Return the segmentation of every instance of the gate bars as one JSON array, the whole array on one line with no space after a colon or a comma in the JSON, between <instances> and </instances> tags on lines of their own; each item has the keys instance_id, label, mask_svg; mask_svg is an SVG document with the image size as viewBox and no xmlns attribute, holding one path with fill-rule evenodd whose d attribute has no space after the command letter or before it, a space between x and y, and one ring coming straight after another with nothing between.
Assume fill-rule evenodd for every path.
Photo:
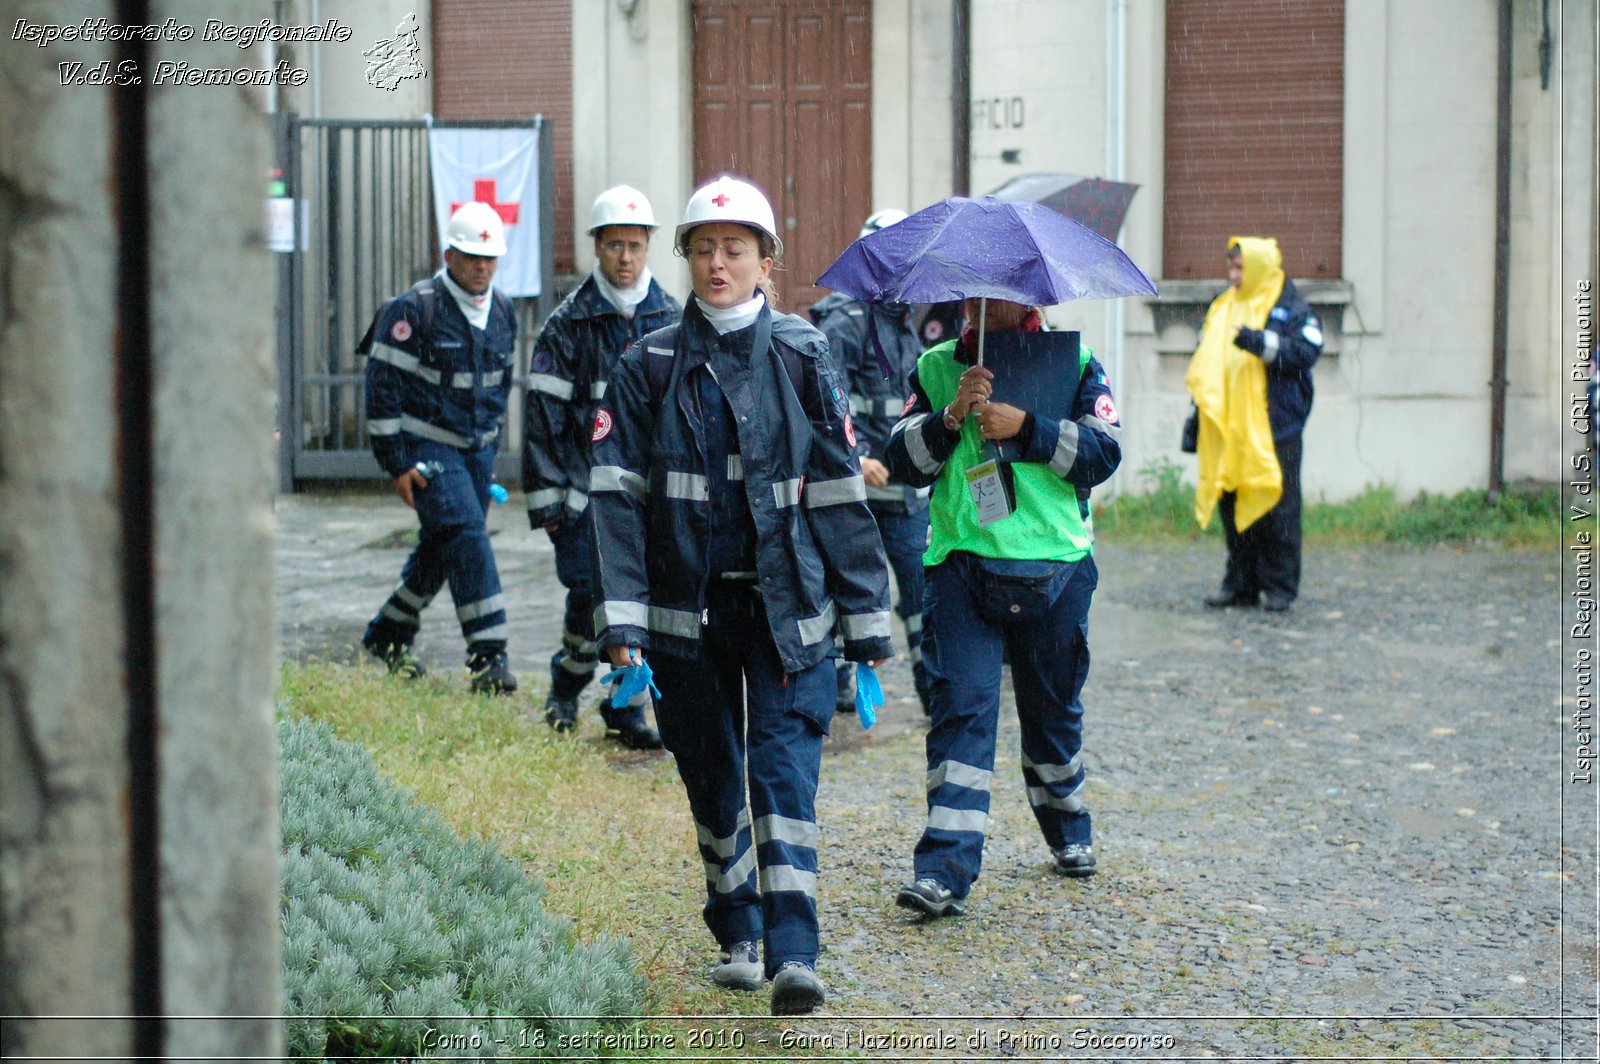
<instances>
[{"instance_id":1,"label":"gate bars","mask_svg":"<svg viewBox=\"0 0 1600 1064\"><path fill-rule=\"evenodd\" d=\"M296 250L279 253L277 322L279 490L287 492L308 481L383 478L368 449L363 396L365 365L353 350L381 302L435 271L442 260L434 217L428 143L429 128L499 128L529 126L529 120L463 121L309 119L283 112L276 116L277 156L285 195L296 200ZM540 297L514 299L519 326L513 391L495 467L499 478L515 485L520 476L521 396L525 387L529 354L539 325L554 306L552 129L542 115L531 119L539 139L539 204L542 279Z\"/></svg>"}]
</instances>

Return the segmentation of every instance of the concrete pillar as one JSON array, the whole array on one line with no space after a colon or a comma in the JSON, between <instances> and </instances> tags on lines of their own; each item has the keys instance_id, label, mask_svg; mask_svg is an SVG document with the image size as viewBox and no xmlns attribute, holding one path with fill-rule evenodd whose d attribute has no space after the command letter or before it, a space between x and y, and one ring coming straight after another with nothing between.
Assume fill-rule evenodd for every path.
<instances>
[{"instance_id":1,"label":"concrete pillar","mask_svg":"<svg viewBox=\"0 0 1600 1064\"><path fill-rule=\"evenodd\" d=\"M61 26L69 15L58 4L17 4L8 16L0 91L0 543L0 947L5 1014L0 1054L118 1058L153 1049L172 1060L275 1054L283 1042L276 1022L225 1018L281 1013L277 944L277 761L273 730L271 261L262 246L262 204L270 131L256 90L230 86L152 86L153 65L165 58L221 69L254 66L258 57L228 42L164 41L148 45L140 86L61 85L62 63L117 64L129 55L113 42L15 40L14 20ZM145 23L204 26L191 4L148 3ZM47 1016L128 1017L153 1000L165 1015L218 1016L216 1021L56 1020ZM260 19L260 4L209 4L203 15L243 25ZM127 8L107 2L74 4L69 17L117 19ZM149 271L129 290L129 266L143 254Z\"/></svg>"}]
</instances>

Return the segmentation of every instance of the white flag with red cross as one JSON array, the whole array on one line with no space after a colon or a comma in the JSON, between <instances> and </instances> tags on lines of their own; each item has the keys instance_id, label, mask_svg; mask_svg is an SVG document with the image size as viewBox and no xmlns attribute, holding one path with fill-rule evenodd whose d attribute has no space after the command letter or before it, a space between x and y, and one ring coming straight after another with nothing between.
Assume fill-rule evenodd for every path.
<instances>
[{"instance_id":1,"label":"white flag with red cross","mask_svg":"<svg viewBox=\"0 0 1600 1064\"><path fill-rule=\"evenodd\" d=\"M493 285L507 296L537 296L541 290L537 130L533 127L493 128L432 128L429 136L435 211L441 249L450 216L463 202L482 201L495 209L505 223L507 252L500 261Z\"/></svg>"}]
</instances>

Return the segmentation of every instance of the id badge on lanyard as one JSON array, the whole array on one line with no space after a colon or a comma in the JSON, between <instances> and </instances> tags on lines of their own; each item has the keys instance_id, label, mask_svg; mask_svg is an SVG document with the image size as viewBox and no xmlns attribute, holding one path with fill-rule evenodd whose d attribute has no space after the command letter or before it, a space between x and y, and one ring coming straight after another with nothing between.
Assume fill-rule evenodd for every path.
<instances>
[{"instance_id":1,"label":"id badge on lanyard","mask_svg":"<svg viewBox=\"0 0 1600 1064\"><path fill-rule=\"evenodd\" d=\"M996 458L992 456L987 459L967 468L965 474L970 494L977 508L980 526L985 527L1009 516L1014 510Z\"/></svg>"}]
</instances>

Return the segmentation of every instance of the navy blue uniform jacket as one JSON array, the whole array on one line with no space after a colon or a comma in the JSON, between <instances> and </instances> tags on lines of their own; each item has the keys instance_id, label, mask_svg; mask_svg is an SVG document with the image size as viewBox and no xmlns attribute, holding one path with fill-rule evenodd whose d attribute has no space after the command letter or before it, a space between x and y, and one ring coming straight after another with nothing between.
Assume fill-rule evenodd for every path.
<instances>
[{"instance_id":1,"label":"navy blue uniform jacket","mask_svg":"<svg viewBox=\"0 0 1600 1064\"><path fill-rule=\"evenodd\" d=\"M590 434L594 405L603 397L610 368L628 345L645 334L679 321L681 306L653 280L631 319L624 316L602 295L592 275L564 299L543 325L534 346L524 407L522 483L531 527L539 529L561 521L572 522L587 508Z\"/></svg>"},{"instance_id":2,"label":"navy blue uniform jacket","mask_svg":"<svg viewBox=\"0 0 1600 1064\"><path fill-rule=\"evenodd\" d=\"M368 433L375 459L392 479L410 468L406 437L424 438L465 450L476 450L493 442L498 437L512 382L516 324L510 299L495 291L486 328L477 331L470 325L439 274L420 281L399 296L384 303L356 350L368 356L366 372L366 408Z\"/></svg>"},{"instance_id":3,"label":"navy blue uniform jacket","mask_svg":"<svg viewBox=\"0 0 1600 1064\"><path fill-rule=\"evenodd\" d=\"M612 372L606 397L596 409L590 482L591 532L598 595L595 623L599 646L633 645L688 658L699 654L708 579L709 475L743 478L756 533L756 572L771 635L786 672L799 672L830 656L836 626L851 660L878 660L891 655L887 565L874 518L868 509L842 384L828 359L824 337L804 320L764 308L754 330L770 329L770 344L758 344L747 363L720 353L710 326L692 300L679 327L652 333L630 347ZM698 409L699 375L713 372L735 418L741 467L708 472L703 421Z\"/></svg>"}]
</instances>

